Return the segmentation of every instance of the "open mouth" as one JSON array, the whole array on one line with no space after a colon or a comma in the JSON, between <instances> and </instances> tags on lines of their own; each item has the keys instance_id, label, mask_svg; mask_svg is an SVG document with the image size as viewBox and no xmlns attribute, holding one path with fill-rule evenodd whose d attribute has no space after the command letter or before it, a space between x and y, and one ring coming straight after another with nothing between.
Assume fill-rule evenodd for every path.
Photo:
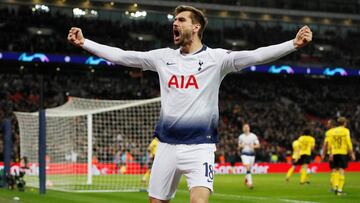
<instances>
[{"instance_id":1,"label":"open mouth","mask_svg":"<svg viewBox=\"0 0 360 203\"><path fill-rule=\"evenodd\" d=\"M174 39L175 41L179 40L180 36L180 32L178 30L174 29L173 31Z\"/></svg>"}]
</instances>

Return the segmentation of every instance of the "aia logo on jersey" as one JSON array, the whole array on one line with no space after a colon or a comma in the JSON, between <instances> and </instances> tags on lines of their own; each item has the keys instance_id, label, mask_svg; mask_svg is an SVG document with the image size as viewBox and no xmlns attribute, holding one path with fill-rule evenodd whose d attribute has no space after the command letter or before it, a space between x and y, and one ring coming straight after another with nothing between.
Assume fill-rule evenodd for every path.
<instances>
[{"instance_id":1,"label":"aia logo on jersey","mask_svg":"<svg viewBox=\"0 0 360 203\"><path fill-rule=\"evenodd\" d=\"M168 86L169 88L173 87L177 88L184 89L192 88L199 89L197 81L195 76L193 75L186 76L182 75L180 76L172 75L169 80L168 82Z\"/></svg>"}]
</instances>

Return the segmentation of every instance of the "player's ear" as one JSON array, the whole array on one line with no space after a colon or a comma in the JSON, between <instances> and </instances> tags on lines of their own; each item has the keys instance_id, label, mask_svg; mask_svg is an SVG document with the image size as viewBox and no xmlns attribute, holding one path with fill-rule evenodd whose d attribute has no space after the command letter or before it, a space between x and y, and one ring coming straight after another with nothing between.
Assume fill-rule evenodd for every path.
<instances>
[{"instance_id":1,"label":"player's ear","mask_svg":"<svg viewBox=\"0 0 360 203\"><path fill-rule=\"evenodd\" d=\"M198 24L194 24L193 27L194 32L199 32L201 27L201 25L197 23Z\"/></svg>"}]
</instances>

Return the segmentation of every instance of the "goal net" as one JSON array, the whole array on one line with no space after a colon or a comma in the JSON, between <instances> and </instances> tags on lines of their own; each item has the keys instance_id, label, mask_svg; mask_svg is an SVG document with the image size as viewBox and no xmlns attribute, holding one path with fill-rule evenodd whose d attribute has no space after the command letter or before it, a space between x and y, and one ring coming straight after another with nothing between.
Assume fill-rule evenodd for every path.
<instances>
[{"instance_id":1,"label":"goal net","mask_svg":"<svg viewBox=\"0 0 360 203\"><path fill-rule=\"evenodd\" d=\"M148 167L148 159L147 148L152 139L154 128L159 116L160 108L160 98L144 100L106 100L86 99L71 97L64 105L54 108L46 109L46 184L48 189L68 191L137 191L147 189L147 183L141 180ZM38 113L15 112L19 124L21 157L27 157L29 162L25 177L26 185L34 187L39 187L38 147L39 125Z\"/></svg>"}]
</instances>

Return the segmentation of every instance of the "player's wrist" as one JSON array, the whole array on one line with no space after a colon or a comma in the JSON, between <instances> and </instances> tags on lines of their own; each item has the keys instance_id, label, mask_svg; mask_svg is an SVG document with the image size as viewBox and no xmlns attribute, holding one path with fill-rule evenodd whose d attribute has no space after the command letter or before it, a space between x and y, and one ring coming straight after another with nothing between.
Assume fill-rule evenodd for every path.
<instances>
[{"instance_id":1,"label":"player's wrist","mask_svg":"<svg viewBox=\"0 0 360 203\"><path fill-rule=\"evenodd\" d=\"M85 38L81 39L79 41L79 46L82 47L84 46L85 42Z\"/></svg>"}]
</instances>

